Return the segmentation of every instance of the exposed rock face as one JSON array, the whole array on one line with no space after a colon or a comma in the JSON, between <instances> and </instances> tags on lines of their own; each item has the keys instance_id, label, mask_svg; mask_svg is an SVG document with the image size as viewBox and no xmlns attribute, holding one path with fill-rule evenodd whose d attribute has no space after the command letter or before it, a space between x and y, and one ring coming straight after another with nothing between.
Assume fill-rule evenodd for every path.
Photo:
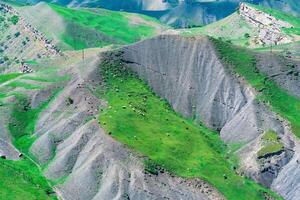
<instances>
[{"instance_id":1,"label":"exposed rock face","mask_svg":"<svg viewBox=\"0 0 300 200\"><path fill-rule=\"evenodd\" d=\"M280 194L286 199L291 200L298 200L300 195L300 145L299 140L295 138L296 143L295 144L295 149L294 147L295 154L291 161L283 167L276 179L273 182L271 188L276 191Z\"/></svg>"},{"instance_id":2,"label":"exposed rock face","mask_svg":"<svg viewBox=\"0 0 300 200\"><path fill-rule=\"evenodd\" d=\"M241 169L249 176L267 186L277 182L277 180L285 170L285 166L291 165L295 167L291 162L298 156L297 151L294 155L296 141L289 129L288 124L283 120L269 110L266 106L255 100L255 92L241 80L231 73L230 67L228 67L220 61L212 43L206 37L187 37L164 35L129 46L125 47L120 51L123 55L123 61L153 88L156 93L167 100L177 112L181 113L187 117L194 117L198 121L202 121L208 126L220 131L222 139L228 143L242 143L247 144L241 149L239 153L241 160ZM274 155L267 158L263 162L259 163L257 159L257 153L261 147L260 141L260 137L263 132L269 130L273 130L277 132L286 150L279 155ZM294 199L298 191L291 189L288 190L293 194L286 195L283 190L272 185L273 189L281 194L288 199ZM295 180L290 176L291 181L286 180L286 186L292 184Z\"/></svg>"},{"instance_id":3,"label":"exposed rock face","mask_svg":"<svg viewBox=\"0 0 300 200\"><path fill-rule=\"evenodd\" d=\"M93 95L93 89L101 83L100 73L98 67L98 59L92 58L86 58L84 62L71 67L69 73L74 75L72 79L65 88L41 115L37 125L36 134L38 138L31 148L31 152L41 164L48 164L45 174L49 178L54 180L59 178L68 177L64 182L57 187L58 193L63 199L70 200L84 200L95 199L99 200L124 199L191 199L204 200L209 199L213 200L224 199L213 187L202 181L197 179L191 180L186 180L172 176L166 172L162 172L157 175L147 174L144 169L143 158L133 153L124 146L107 135L99 125L97 120L98 108L107 105ZM32 102L35 104L39 101L41 95L37 94ZM84 70L80 70L80 66L84 66Z\"/></svg>"},{"instance_id":4,"label":"exposed rock face","mask_svg":"<svg viewBox=\"0 0 300 200\"><path fill-rule=\"evenodd\" d=\"M238 79L230 73L230 68L224 65L219 59L214 47L206 37L184 37L173 35L160 36L150 40L144 41L134 45L123 48L123 60L145 80L146 80L156 93L167 99L176 111L181 113L187 117L194 117L198 121L203 121L207 126L221 131L221 135L224 140L230 142L235 142L239 141L248 142L254 140L265 129L276 127L276 123L275 116L269 115L266 108L255 100L255 92L244 84L243 81ZM277 131L282 133L282 130Z\"/></svg>"},{"instance_id":5,"label":"exposed rock face","mask_svg":"<svg viewBox=\"0 0 300 200\"><path fill-rule=\"evenodd\" d=\"M266 74L269 78L273 80L284 89L288 91L291 94L300 98L300 62L286 57L275 55L277 54L269 53L264 53L262 54L258 54L257 57L258 63L257 61L257 66L259 70Z\"/></svg>"},{"instance_id":6,"label":"exposed rock face","mask_svg":"<svg viewBox=\"0 0 300 200\"><path fill-rule=\"evenodd\" d=\"M275 45L280 44L287 43L292 41L292 38L288 37L289 36L283 34L281 30L281 28L289 28L293 27L292 25L286 22L279 20L272 16L268 14L258 10L244 3L240 4L239 12L242 17L249 23L259 28L259 34L257 39L259 43L269 45Z\"/></svg>"},{"instance_id":7,"label":"exposed rock face","mask_svg":"<svg viewBox=\"0 0 300 200\"><path fill-rule=\"evenodd\" d=\"M133 45L124 48L124 61L129 63L129 66L148 82L156 93L168 100L176 111L181 113L187 117L192 117L195 115L197 121L204 121L208 126L220 130L229 120L234 117L253 95L246 93L246 89L241 87L236 79L225 74L226 69L219 60L213 48L208 39L203 37L195 38L187 38L175 36L162 36Z\"/></svg>"}]
</instances>

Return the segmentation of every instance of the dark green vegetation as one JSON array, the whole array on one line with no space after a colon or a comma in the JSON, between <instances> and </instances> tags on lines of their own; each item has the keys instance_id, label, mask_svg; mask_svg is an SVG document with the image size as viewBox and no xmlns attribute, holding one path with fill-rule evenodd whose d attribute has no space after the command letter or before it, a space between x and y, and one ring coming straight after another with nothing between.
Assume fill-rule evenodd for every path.
<instances>
[{"instance_id":1,"label":"dark green vegetation","mask_svg":"<svg viewBox=\"0 0 300 200\"><path fill-rule=\"evenodd\" d=\"M173 111L169 104L154 94L146 84L122 65L120 61L112 62L105 61L101 66L102 73L106 82L104 90L104 95L110 106L100 114L100 123L110 135L133 149L149 158L146 162L145 170L156 175L158 166L159 166L179 176L189 178L200 177L213 185L229 199L246 200L264 199L264 195L270 195L278 198L275 194L252 181L246 178L240 176L233 170L237 164L233 162L228 158L227 149L220 139L217 133L210 130L201 125L196 125L190 120L185 119Z\"/></svg>"},{"instance_id":2,"label":"dark green vegetation","mask_svg":"<svg viewBox=\"0 0 300 200\"><path fill-rule=\"evenodd\" d=\"M67 27L67 31L62 36L62 40L69 45L75 49L81 49L89 47L101 47L106 45L115 44L126 44L135 42L144 38L152 36L156 32L155 27L149 25L141 24L130 24L129 16L130 15L126 13L103 10L73 9L59 6L51 4L49 4L53 10L63 17L68 23ZM158 24L155 20L151 21L148 17L143 19Z\"/></svg>"},{"instance_id":3,"label":"dark green vegetation","mask_svg":"<svg viewBox=\"0 0 300 200\"><path fill-rule=\"evenodd\" d=\"M13 25L16 25L17 24L19 20L19 16L15 15L13 16L9 19L10 23L11 21Z\"/></svg>"},{"instance_id":4,"label":"dark green vegetation","mask_svg":"<svg viewBox=\"0 0 300 200\"><path fill-rule=\"evenodd\" d=\"M249 84L253 87L259 92L258 99L263 102L271 106L272 109L290 122L292 127L293 132L296 136L300 138L300 100L294 96L289 94L277 85L274 81L270 79L265 75L259 72L256 66L256 62L255 55L247 49L240 48L233 46L229 43L224 41L211 38L215 45L223 61L230 65L235 72L243 76L247 80Z\"/></svg>"},{"instance_id":5,"label":"dark green vegetation","mask_svg":"<svg viewBox=\"0 0 300 200\"><path fill-rule=\"evenodd\" d=\"M12 73L8 74L0 74L0 84L3 83L7 82L8 81L18 77L19 76L23 74L20 73Z\"/></svg>"},{"instance_id":6,"label":"dark green vegetation","mask_svg":"<svg viewBox=\"0 0 300 200\"><path fill-rule=\"evenodd\" d=\"M294 16L287 13L283 12L279 10L267 8L262 6L254 5L251 4L251 6L255 8L271 15L277 19L280 20L290 23L290 24L295 27L291 28L283 28L283 32L284 31L288 34L293 34L300 35L300 18Z\"/></svg>"},{"instance_id":7,"label":"dark green vegetation","mask_svg":"<svg viewBox=\"0 0 300 200\"><path fill-rule=\"evenodd\" d=\"M262 157L274 154L282 151L284 147L282 143L281 143L277 134L277 133L271 130L267 131L266 131L261 139L262 141L263 147L259 150L258 155L259 158Z\"/></svg>"}]
</instances>

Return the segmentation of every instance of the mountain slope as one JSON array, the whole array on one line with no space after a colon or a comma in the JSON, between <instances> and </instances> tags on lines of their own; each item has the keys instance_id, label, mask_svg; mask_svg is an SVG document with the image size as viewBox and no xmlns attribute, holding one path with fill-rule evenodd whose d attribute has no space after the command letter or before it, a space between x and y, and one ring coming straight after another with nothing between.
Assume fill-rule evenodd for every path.
<instances>
[{"instance_id":1,"label":"mountain slope","mask_svg":"<svg viewBox=\"0 0 300 200\"><path fill-rule=\"evenodd\" d=\"M222 140L230 144L241 144L242 148L238 152L241 162L241 170L249 176L261 183L272 188L280 193L287 199L297 199L298 190L292 186L300 175L298 170L294 172L295 178L286 179L282 183L283 175L298 165L296 161L299 157L299 140L295 136L300 136L298 127L299 117L296 111L300 100L282 90L285 86L278 87L273 81L272 71L267 79L263 77L268 65L261 63L257 65L258 70L254 64L256 59L250 52L239 49L234 49L224 42L216 42L214 46L219 51L218 56L225 69L216 69L208 67L207 71L202 71L201 66L219 66L216 60L211 58L200 61L208 50L208 46L205 47L206 51L198 51L197 38L190 37L186 38L163 36L151 41L146 41L124 49L124 61L145 80L149 83L155 92L167 99L173 108L186 116L193 117L203 122L208 126L220 131ZM285 145L284 149L276 149L264 142L262 138L270 130L274 130L280 139L279 145ZM164 46L173 46L170 48L163 48L158 52L151 49L157 49L164 40ZM243 76L243 79L231 77L233 72L238 73L237 77ZM259 155L267 149L267 154L260 159ZM291 129L284 118L293 124ZM281 69L285 66L285 63L279 64ZM295 70L299 71L299 65L295 65ZM290 107L284 106L288 100ZM178 48L173 45L184 45ZM271 112L269 106L275 111ZM296 87L299 94L300 88ZM188 59L182 59L185 55ZM149 57L157 57L153 60ZM270 81L262 83L266 79ZM253 90L250 85L259 92ZM140 55L134 52L141 52ZM268 106L263 105L268 102ZM194 54L189 51L193 50Z\"/></svg>"},{"instance_id":2,"label":"mountain slope","mask_svg":"<svg viewBox=\"0 0 300 200\"><path fill-rule=\"evenodd\" d=\"M275 192L288 200L297 200L299 195L300 123L300 86L299 82L300 64L293 56L280 57L276 54L254 51L234 46L228 41L198 35L188 36L174 30L169 36L165 33L156 37L151 37L164 31L165 27L148 17L95 9L74 9L43 3L35 6L14 8L2 6L4 28L0 32L9 35L20 29L20 40L4 38L3 42L14 45L10 51L3 50L3 54L11 55L16 50L15 57L23 62L4 62L5 69L0 76L0 170L3 174L3 184L0 189L0 198L7 199L91 199L210 199L214 200L233 199L282 199ZM242 3L239 12L221 22L207 27L219 28L218 33L230 32L237 41L249 31L259 34L263 30L272 31L287 39L297 38L290 33L295 19L276 13L278 19ZM269 38L261 37L262 44L286 42L281 37ZM22 45L27 36L31 45ZM256 26L257 21L262 21L262 25ZM38 51L47 53L37 56ZM90 48L106 45L104 48Z\"/></svg>"}]
</instances>

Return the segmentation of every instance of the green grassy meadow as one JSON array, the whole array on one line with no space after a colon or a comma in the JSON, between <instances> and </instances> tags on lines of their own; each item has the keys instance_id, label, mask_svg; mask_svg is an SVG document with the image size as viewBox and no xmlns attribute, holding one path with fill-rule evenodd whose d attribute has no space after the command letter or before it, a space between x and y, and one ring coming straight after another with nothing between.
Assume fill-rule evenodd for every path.
<instances>
[{"instance_id":1,"label":"green grassy meadow","mask_svg":"<svg viewBox=\"0 0 300 200\"><path fill-rule=\"evenodd\" d=\"M23 160L15 161L0 159L0 188L1 186L0 195L0 199L7 200L50 200L58 199L54 195L52 188L48 184L46 180L41 173L37 167L28 159L24 158Z\"/></svg>"},{"instance_id":2,"label":"green grassy meadow","mask_svg":"<svg viewBox=\"0 0 300 200\"><path fill-rule=\"evenodd\" d=\"M9 74L0 74L0 84L4 83L10 80L17 78L17 77L22 75L22 73L11 73Z\"/></svg>"},{"instance_id":3,"label":"green grassy meadow","mask_svg":"<svg viewBox=\"0 0 300 200\"><path fill-rule=\"evenodd\" d=\"M154 173L157 165L176 175L183 177L190 178L199 177L207 181L217 188L226 198L240 200L245 199L263 199L266 194L279 198L275 194L252 181L246 178L239 176L233 169L239 164L235 162L227 155L228 150L219 137L217 133L208 129L204 126L195 124L192 120L185 119L173 111L169 104L154 94L148 86L123 66L115 63L104 62L101 67L102 73L105 74L106 88L103 92L105 99L109 102L109 107L101 113L99 118L101 126L105 128L108 134L126 145L130 148L150 158L146 163L146 171Z\"/></svg>"},{"instance_id":4,"label":"green grassy meadow","mask_svg":"<svg viewBox=\"0 0 300 200\"><path fill-rule=\"evenodd\" d=\"M93 42L95 47L99 47L111 44L127 44L135 42L144 38L147 38L154 35L155 27L147 25L141 24L130 24L129 20L126 13L103 10L96 12L86 9L73 9L59 6L53 4L49 4L52 9L60 15L69 23L66 28L67 28L67 32L62 35L62 40L69 45L75 49L81 49L91 47ZM156 20L153 20L153 22L158 24ZM96 34L99 37L93 38ZM150 16L145 19L149 20ZM91 34L87 34L90 32Z\"/></svg>"}]
</instances>

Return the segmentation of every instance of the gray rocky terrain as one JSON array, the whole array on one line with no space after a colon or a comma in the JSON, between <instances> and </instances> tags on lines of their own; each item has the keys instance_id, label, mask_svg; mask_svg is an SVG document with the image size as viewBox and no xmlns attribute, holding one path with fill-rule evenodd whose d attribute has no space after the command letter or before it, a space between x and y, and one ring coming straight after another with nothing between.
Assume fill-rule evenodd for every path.
<instances>
[{"instance_id":1,"label":"gray rocky terrain","mask_svg":"<svg viewBox=\"0 0 300 200\"><path fill-rule=\"evenodd\" d=\"M289 56L277 56L269 52L267 53L259 54L257 55L258 61L258 68L263 72L268 75L269 78L276 81L276 83L286 90L291 94L295 96L300 97L300 62L296 60L290 59L289 60Z\"/></svg>"}]
</instances>

